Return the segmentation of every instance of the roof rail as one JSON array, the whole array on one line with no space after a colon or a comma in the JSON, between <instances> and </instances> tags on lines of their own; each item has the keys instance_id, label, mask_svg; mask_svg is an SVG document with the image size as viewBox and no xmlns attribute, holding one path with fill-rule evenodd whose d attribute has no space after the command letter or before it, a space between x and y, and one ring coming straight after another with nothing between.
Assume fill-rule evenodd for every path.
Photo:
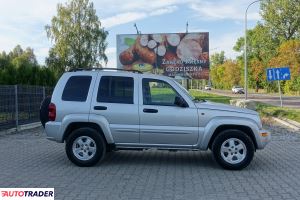
<instances>
[{"instance_id":1,"label":"roof rail","mask_svg":"<svg viewBox=\"0 0 300 200\"><path fill-rule=\"evenodd\" d=\"M90 68L80 68L70 69L69 72L84 71L100 70L111 70L120 71L124 71L136 73L143 74L143 72L136 70L127 70L119 68L99 68L94 67Z\"/></svg>"}]
</instances>

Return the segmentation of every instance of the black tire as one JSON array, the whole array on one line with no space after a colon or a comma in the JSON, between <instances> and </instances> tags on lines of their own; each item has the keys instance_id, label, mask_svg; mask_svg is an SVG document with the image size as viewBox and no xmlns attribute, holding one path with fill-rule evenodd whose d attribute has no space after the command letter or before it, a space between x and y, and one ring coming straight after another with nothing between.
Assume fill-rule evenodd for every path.
<instances>
[{"instance_id":1,"label":"black tire","mask_svg":"<svg viewBox=\"0 0 300 200\"><path fill-rule=\"evenodd\" d=\"M43 127L45 128L45 124L49 121L48 115L49 113L48 109L49 105L51 102L51 96L48 96L50 97L46 97L41 103L40 110L40 121Z\"/></svg>"},{"instance_id":2,"label":"black tire","mask_svg":"<svg viewBox=\"0 0 300 200\"><path fill-rule=\"evenodd\" d=\"M233 170L240 170L248 166L252 160L254 156L255 148L252 139L245 133L239 130L231 129L230 130L226 130L217 135L212 144L212 151L215 159L218 164L222 167L226 169ZM240 162L236 163L231 163L226 161L222 156L221 150L222 144L226 141L228 141L228 139L235 139L239 140L243 142L246 148L246 152L242 150L240 151L245 154L245 156ZM236 149L231 149L230 152L232 153L227 153L227 157L230 154L231 154L232 158L233 161L235 157L237 159L239 158L233 154L235 154L235 153L239 154L240 152L235 152ZM226 157L226 153L222 153L224 157ZM230 147L228 147L229 151ZM238 140L237 143L238 145Z\"/></svg>"},{"instance_id":3,"label":"black tire","mask_svg":"<svg viewBox=\"0 0 300 200\"><path fill-rule=\"evenodd\" d=\"M84 128L80 128L73 131L69 136L66 141L66 145L65 147L66 153L70 161L79 166L83 167L87 167L92 166L99 162L100 161L102 161L105 156L106 150L106 144L104 139L102 135L96 130L91 128L86 127ZM73 144L76 139L82 137L88 137L94 140L96 149L96 151L92 157L90 159L86 160L80 159L74 154L73 149ZM78 153L77 156L79 156Z\"/></svg>"}]
</instances>

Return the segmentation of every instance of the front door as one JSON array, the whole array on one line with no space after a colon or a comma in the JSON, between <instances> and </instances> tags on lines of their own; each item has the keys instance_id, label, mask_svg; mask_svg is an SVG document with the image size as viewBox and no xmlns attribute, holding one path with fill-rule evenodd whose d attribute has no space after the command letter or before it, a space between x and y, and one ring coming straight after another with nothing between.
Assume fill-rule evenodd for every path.
<instances>
[{"instance_id":1,"label":"front door","mask_svg":"<svg viewBox=\"0 0 300 200\"><path fill-rule=\"evenodd\" d=\"M139 102L140 130L140 143L143 144L171 145L191 145L196 144L198 137L198 118L197 109L194 107L180 107L175 104L175 97L181 95L166 81L156 79L144 78L140 80L140 96L141 100Z\"/></svg>"}]
</instances>

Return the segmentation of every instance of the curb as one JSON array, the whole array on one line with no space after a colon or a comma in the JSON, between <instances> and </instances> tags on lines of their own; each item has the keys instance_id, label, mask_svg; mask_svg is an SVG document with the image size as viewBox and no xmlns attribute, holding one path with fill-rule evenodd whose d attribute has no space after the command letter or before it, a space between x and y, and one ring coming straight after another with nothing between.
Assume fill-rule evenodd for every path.
<instances>
[{"instance_id":1,"label":"curb","mask_svg":"<svg viewBox=\"0 0 300 200\"><path fill-rule=\"evenodd\" d=\"M36 128L41 126L41 123L39 122L34 122L36 123L24 124L26 125L21 125L17 128L11 128L6 130L0 131L0 135L13 133L16 132L20 131L25 130Z\"/></svg>"},{"instance_id":2,"label":"curb","mask_svg":"<svg viewBox=\"0 0 300 200\"><path fill-rule=\"evenodd\" d=\"M299 131L300 129L300 125L299 123L292 120L286 119L281 119L274 117L272 117L273 120L279 123L292 129L296 131Z\"/></svg>"}]
</instances>

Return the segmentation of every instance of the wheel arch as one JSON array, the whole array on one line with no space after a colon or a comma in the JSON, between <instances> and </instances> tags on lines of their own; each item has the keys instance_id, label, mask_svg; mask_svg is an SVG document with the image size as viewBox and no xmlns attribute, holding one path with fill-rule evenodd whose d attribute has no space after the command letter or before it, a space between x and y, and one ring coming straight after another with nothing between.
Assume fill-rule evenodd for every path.
<instances>
[{"instance_id":1,"label":"wheel arch","mask_svg":"<svg viewBox=\"0 0 300 200\"><path fill-rule=\"evenodd\" d=\"M77 129L85 127L86 128L91 128L97 130L98 133L101 134L104 139L107 145L107 140L104 134L102 129L98 124L89 122L73 122L69 124L66 129L64 133L63 140L64 142L72 132Z\"/></svg>"},{"instance_id":2,"label":"wheel arch","mask_svg":"<svg viewBox=\"0 0 300 200\"><path fill-rule=\"evenodd\" d=\"M239 130L243 132L249 136L253 142L256 150L258 147L255 136L252 130L249 126L241 125L227 124L225 125L221 125L216 128L208 144L208 146L211 150L212 144L214 140L217 136L219 134L223 131L226 130L232 129Z\"/></svg>"},{"instance_id":3,"label":"wheel arch","mask_svg":"<svg viewBox=\"0 0 300 200\"><path fill-rule=\"evenodd\" d=\"M104 138L106 143L107 143L106 138L104 136L103 132L101 128L98 124L87 122L73 122L69 124L66 129L64 133L63 140L65 141L74 130L85 127L86 128L91 128L97 130Z\"/></svg>"}]
</instances>

